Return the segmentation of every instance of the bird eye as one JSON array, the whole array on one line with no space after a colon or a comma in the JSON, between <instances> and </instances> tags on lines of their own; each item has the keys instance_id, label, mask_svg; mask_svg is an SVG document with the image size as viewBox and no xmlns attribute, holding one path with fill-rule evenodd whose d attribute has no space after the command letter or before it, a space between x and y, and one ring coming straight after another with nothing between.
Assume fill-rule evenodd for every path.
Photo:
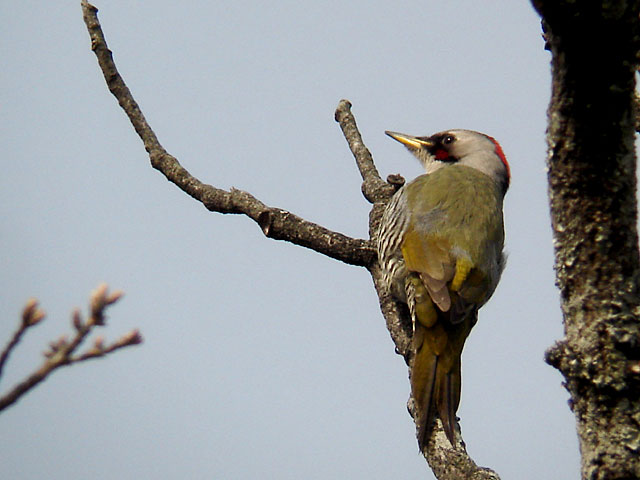
<instances>
[{"instance_id":1,"label":"bird eye","mask_svg":"<svg viewBox=\"0 0 640 480\"><path fill-rule=\"evenodd\" d=\"M455 141L455 137L451 135L446 135L443 140L443 144L445 144L445 145L453 143Z\"/></svg>"}]
</instances>

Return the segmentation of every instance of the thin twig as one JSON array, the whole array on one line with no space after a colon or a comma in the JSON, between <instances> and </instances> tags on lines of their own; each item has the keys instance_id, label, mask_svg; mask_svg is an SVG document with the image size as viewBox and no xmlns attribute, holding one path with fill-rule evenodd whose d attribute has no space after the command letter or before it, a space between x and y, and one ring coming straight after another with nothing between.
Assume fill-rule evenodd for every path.
<instances>
[{"instance_id":1,"label":"thin twig","mask_svg":"<svg viewBox=\"0 0 640 480\"><path fill-rule=\"evenodd\" d=\"M27 301L22 313L22 321L18 326L12 337L0 354L0 379L1 379L3 369L12 351L17 345L28 328L37 325L46 315L44 311L38 308L38 302L32 298Z\"/></svg>"},{"instance_id":2,"label":"thin twig","mask_svg":"<svg viewBox=\"0 0 640 480\"><path fill-rule=\"evenodd\" d=\"M45 361L35 371L5 394L0 397L0 411L15 403L21 397L45 379L55 370L61 367L104 356L124 347L140 344L142 340L140 333L134 329L106 347L101 337L96 338L92 347L82 354L73 355L94 328L105 324L105 309L115 303L121 298L123 292L117 291L110 294L107 286L103 283L91 295L88 320L85 322L77 309L72 315L72 322L75 333L70 342L64 336L49 344L49 349L44 353ZM26 329L38 323L44 316L44 312L38 309L36 300L30 300L24 310L21 324L7 347L3 352L0 367L4 364L9 353L15 346Z\"/></svg>"},{"instance_id":3,"label":"thin twig","mask_svg":"<svg viewBox=\"0 0 640 480\"><path fill-rule=\"evenodd\" d=\"M361 239L355 239L305 220L283 209L267 206L248 193L237 189L223 190L204 183L189 173L178 161L163 148L117 69L97 17L97 8L85 1L82 2L83 17L91 39L91 47L95 54L109 89L125 112L142 141L150 157L152 166L164 174L166 178L195 199L201 202L208 210L219 213L244 214L259 224L264 234L270 238L285 241L308 248L345 263L360 266L368 266L375 261L376 253L369 241Z\"/></svg>"},{"instance_id":4,"label":"thin twig","mask_svg":"<svg viewBox=\"0 0 640 480\"><path fill-rule=\"evenodd\" d=\"M356 124L355 118L351 112L352 103L344 99L340 101L335 113L335 119L339 124L344 136L355 159L363 181L362 190L364 196L371 203L382 201L387 201L394 194L396 190L393 186L382 180L373 161L371 154L367 147L365 146Z\"/></svg>"}]
</instances>

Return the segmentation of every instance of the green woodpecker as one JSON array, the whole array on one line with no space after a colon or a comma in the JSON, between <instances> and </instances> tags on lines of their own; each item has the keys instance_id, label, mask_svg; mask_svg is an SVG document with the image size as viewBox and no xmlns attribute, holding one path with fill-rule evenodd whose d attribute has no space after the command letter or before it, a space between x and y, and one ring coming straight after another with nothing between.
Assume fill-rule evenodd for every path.
<instances>
[{"instance_id":1,"label":"green woodpecker","mask_svg":"<svg viewBox=\"0 0 640 480\"><path fill-rule=\"evenodd\" d=\"M382 217L377 245L384 285L396 300L406 304L412 319L414 356L410 374L419 447L423 450L437 413L450 443L455 445L456 412L459 404L461 385L461 355L465 341L477 319L477 311L493 295L505 263L504 253L503 199L510 182L509 166L501 147L492 137L470 130L452 130L425 137L418 137L387 131L387 135L400 142L422 163L426 172L401 188L390 201Z\"/></svg>"}]
</instances>

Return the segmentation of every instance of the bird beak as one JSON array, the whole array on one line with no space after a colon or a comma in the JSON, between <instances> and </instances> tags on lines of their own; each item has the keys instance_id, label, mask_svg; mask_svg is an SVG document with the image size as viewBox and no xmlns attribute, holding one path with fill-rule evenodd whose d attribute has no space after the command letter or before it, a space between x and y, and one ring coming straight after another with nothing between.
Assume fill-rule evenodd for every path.
<instances>
[{"instance_id":1,"label":"bird beak","mask_svg":"<svg viewBox=\"0 0 640 480\"><path fill-rule=\"evenodd\" d=\"M405 134L391 131L385 131L385 135L386 134L395 140L403 144L409 148L416 149L425 148L429 148L434 146L434 142L430 139L417 137L410 135Z\"/></svg>"}]
</instances>

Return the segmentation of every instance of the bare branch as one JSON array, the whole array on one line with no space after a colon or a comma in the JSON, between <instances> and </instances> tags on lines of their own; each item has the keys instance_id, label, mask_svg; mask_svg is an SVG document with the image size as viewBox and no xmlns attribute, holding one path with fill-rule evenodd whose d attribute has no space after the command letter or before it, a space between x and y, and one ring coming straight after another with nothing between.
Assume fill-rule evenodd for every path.
<instances>
[{"instance_id":1,"label":"bare branch","mask_svg":"<svg viewBox=\"0 0 640 480\"><path fill-rule=\"evenodd\" d=\"M387 201L395 192L397 189L382 180L376 168L369 150L364 144L360 133L358 130L355 119L351 112L351 108L352 104L347 100L340 101L335 113L335 119L340 125L344 136L355 159L363 180L362 189L363 194L370 203L374 203L378 201Z\"/></svg>"},{"instance_id":2,"label":"bare branch","mask_svg":"<svg viewBox=\"0 0 640 480\"><path fill-rule=\"evenodd\" d=\"M488 468L480 467L468 456L464 443L458 434L456 448L454 450L446 437L442 424L438 420L436 429L434 428L427 445L425 449L425 455L430 466L436 477L440 480L454 480L463 479L486 480L501 480L496 472Z\"/></svg>"},{"instance_id":3,"label":"bare branch","mask_svg":"<svg viewBox=\"0 0 640 480\"><path fill-rule=\"evenodd\" d=\"M163 148L118 71L109 50L97 16L98 9L84 0L82 1L83 17L91 38L91 47L97 58L109 89L125 112L144 144L146 150L149 154L152 166L164 174L166 178L195 199L201 202L208 210L221 213L244 214L259 224L264 234L269 238L287 241L316 251L330 257L352 265L367 266L374 262L376 257L375 251L367 240L355 239L305 220L285 210L267 206L248 193L240 190L233 189L226 191L204 183L193 176L171 155Z\"/></svg>"},{"instance_id":4,"label":"bare branch","mask_svg":"<svg viewBox=\"0 0 640 480\"><path fill-rule=\"evenodd\" d=\"M3 369L10 354L17 345L27 329L39 323L46 315L44 311L38 308L38 303L36 299L32 298L27 301L27 302L23 310L21 322L8 343L0 354L0 377L1 379Z\"/></svg>"},{"instance_id":5,"label":"bare branch","mask_svg":"<svg viewBox=\"0 0 640 480\"><path fill-rule=\"evenodd\" d=\"M119 349L129 346L140 344L143 340L140 333L136 328L120 337L118 340L105 347L102 337L97 337L92 348L86 352L72 358L71 363L76 363L95 358L102 357Z\"/></svg>"},{"instance_id":6,"label":"bare branch","mask_svg":"<svg viewBox=\"0 0 640 480\"><path fill-rule=\"evenodd\" d=\"M107 307L117 302L123 294L120 290L109 294L107 285L102 283L91 295L89 309L89 317L85 323L78 309L72 313L72 323L75 333L70 342L64 335L55 341L50 342L48 350L44 352L45 362L24 380L16 385L8 392L0 397L0 411L13 404L21 397L45 379L55 370L61 367L104 356L124 347L140 344L142 340L140 333L134 329L106 347L101 337L97 337L92 347L82 354L74 355L78 348L95 327L105 325L105 311ZM44 317L44 313L37 306L37 301L30 299L23 311L22 322L0 358L0 372L10 352L15 346L26 329L37 324Z\"/></svg>"},{"instance_id":7,"label":"bare branch","mask_svg":"<svg viewBox=\"0 0 640 480\"><path fill-rule=\"evenodd\" d=\"M267 206L247 192L235 189L225 191L203 183L193 176L171 155L163 149L117 70L97 18L97 9L84 0L82 4L84 19L90 34L92 47L111 93L115 96L141 138L150 157L152 166L163 173L167 179L212 211L222 213L243 214L257 222L267 237L287 241L313 250L346 263L366 267L371 274L380 301L380 305L398 354L403 356L409 366L412 361L413 353L411 347L412 328L406 306L397 302L386 293L382 287L381 273L373 241L351 238L307 221L284 210ZM335 117L352 152L363 180L362 191L367 200L374 204L370 214L369 231L371 240L376 238L382 213L387 202L405 181L400 175L391 176L386 183L381 179L369 151L365 146L353 115L349 101L342 99L337 106ZM466 453L461 437L457 447L453 449L439 429L434 428L428 449L424 453L439 479L470 478L496 480L498 476L490 470L478 467Z\"/></svg>"}]
</instances>

